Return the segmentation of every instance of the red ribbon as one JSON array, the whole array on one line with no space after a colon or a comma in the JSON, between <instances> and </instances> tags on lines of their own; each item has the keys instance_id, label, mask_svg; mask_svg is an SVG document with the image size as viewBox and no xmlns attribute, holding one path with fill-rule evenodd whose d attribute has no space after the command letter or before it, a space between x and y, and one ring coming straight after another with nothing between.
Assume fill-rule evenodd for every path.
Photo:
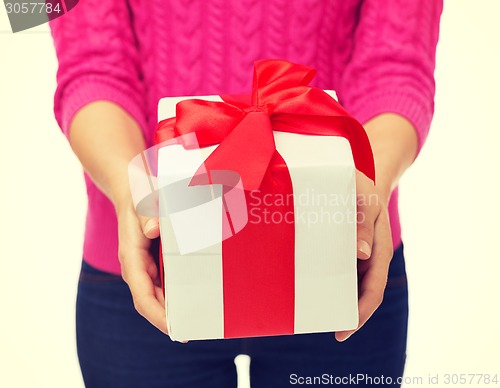
<instances>
[{"instance_id":1,"label":"red ribbon","mask_svg":"<svg viewBox=\"0 0 500 388\"><path fill-rule=\"evenodd\" d=\"M248 98L240 96L221 96L224 102L211 102L197 99L185 100L176 105L176 118L165 119L159 123L155 138L156 144L195 131L200 148L220 144L205 161L193 178L191 184L208 184L219 183L211 178L210 172L217 170L228 170L237 172L241 177L244 189L249 191L258 189L274 155L277 153L272 132L277 131L320 136L343 136L350 142L356 168L375 182L375 172L373 156L368 137L361 124L348 113L344 109L340 104L319 88L308 86L316 71L308 67L281 60L262 60L255 62L251 103L245 102Z\"/></svg>"}]
</instances>

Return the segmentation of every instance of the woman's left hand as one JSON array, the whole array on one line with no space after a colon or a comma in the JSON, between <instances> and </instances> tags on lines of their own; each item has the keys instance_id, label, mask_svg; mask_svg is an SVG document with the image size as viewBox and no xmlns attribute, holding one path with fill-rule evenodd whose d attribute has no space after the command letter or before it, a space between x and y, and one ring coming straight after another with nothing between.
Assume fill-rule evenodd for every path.
<instances>
[{"instance_id":1,"label":"woman's left hand","mask_svg":"<svg viewBox=\"0 0 500 388\"><path fill-rule=\"evenodd\" d=\"M382 194L372 181L361 173L357 172L357 246L358 268L358 282L359 298L358 302L359 316L359 326L354 330L336 332L335 336L338 341L344 341L363 326L382 302L388 274L389 266L393 253L392 239L388 214L387 195Z\"/></svg>"}]
</instances>

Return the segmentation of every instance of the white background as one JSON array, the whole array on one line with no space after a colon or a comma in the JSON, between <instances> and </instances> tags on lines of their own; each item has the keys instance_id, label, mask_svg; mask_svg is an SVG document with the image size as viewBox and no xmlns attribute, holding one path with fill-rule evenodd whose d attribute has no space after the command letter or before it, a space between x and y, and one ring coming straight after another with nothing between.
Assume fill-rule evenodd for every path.
<instances>
[{"instance_id":1,"label":"white background","mask_svg":"<svg viewBox=\"0 0 500 388\"><path fill-rule=\"evenodd\" d=\"M448 0L443 14L436 73L437 87L435 118L428 141L415 165L408 171L401 184L401 212L410 287L410 322L406 377L426 377L438 373L444 387L444 373L500 373L500 285L499 186L500 144L498 133L500 70L500 1ZM21 33L11 34L4 7L0 6L0 257L0 387L82 387L76 354L74 327L74 306L80 261L86 202L81 168L56 124L52 111L55 86L56 61L47 25Z\"/></svg>"}]
</instances>

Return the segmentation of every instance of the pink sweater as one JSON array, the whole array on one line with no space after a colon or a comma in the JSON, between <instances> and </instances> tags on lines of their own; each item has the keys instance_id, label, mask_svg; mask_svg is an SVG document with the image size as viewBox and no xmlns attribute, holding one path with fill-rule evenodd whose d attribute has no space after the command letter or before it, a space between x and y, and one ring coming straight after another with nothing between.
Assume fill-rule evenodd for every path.
<instances>
[{"instance_id":1,"label":"pink sweater","mask_svg":"<svg viewBox=\"0 0 500 388\"><path fill-rule=\"evenodd\" d=\"M393 112L402 115L412 122L417 131L420 148L424 142L433 116L435 49L437 44L442 0L149 0L82 0L72 11L50 23L59 62L55 100L55 116L66 136L75 113L88 103L98 100L109 100L123 107L140 125L147 141L151 145L157 121L157 101L164 96L234 93L250 93L253 60L268 58L286 59L316 68L318 72L313 84L324 89L336 89L341 104L362 123L383 112ZM112 204L86 175L89 200L83 254L87 262L100 269L119 275L117 223ZM394 246L400 244L400 233L396 189L389 204Z\"/></svg>"}]
</instances>

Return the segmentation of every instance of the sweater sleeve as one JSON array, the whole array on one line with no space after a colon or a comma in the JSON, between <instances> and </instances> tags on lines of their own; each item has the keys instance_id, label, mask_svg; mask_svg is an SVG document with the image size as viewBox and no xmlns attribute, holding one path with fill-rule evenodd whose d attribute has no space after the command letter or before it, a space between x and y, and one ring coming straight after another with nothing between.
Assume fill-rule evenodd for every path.
<instances>
[{"instance_id":1,"label":"sweater sleeve","mask_svg":"<svg viewBox=\"0 0 500 388\"><path fill-rule=\"evenodd\" d=\"M347 110L363 123L379 114L388 112L400 114L411 122L417 131L418 141L418 150L420 150L426 139L434 111L435 84L434 80L435 54L439 33L439 23L443 5L441 0L365 0L359 11L359 20L354 39L353 53L342 75L339 90L339 98Z\"/></svg>"},{"instance_id":2,"label":"sweater sleeve","mask_svg":"<svg viewBox=\"0 0 500 388\"><path fill-rule=\"evenodd\" d=\"M74 116L79 109L94 101L105 100L115 103L120 106L130 114L144 131L146 127L144 100L144 87L142 82L138 48L135 40L130 13L125 0L81 0L77 6L65 15L50 22L51 29L59 65L57 73L57 87L54 99L54 110L57 121L66 136L69 136L69 127Z\"/></svg>"}]
</instances>

